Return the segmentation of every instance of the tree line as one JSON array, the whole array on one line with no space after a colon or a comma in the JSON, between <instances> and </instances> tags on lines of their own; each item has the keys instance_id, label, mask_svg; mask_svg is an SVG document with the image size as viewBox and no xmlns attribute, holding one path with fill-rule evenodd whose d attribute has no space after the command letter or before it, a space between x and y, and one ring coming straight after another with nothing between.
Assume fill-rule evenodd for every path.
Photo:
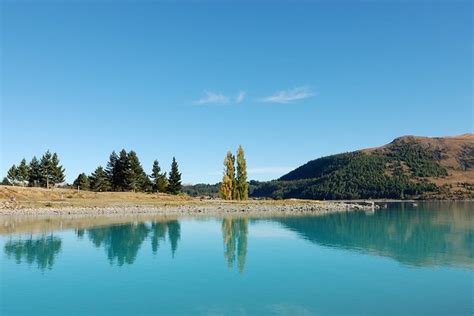
<instances>
[{"instance_id":1,"label":"tree line","mask_svg":"<svg viewBox=\"0 0 474 316\"><path fill-rule=\"evenodd\" d=\"M249 185L247 179L247 168L244 150L242 146L239 146L237 153L237 158L233 155L231 151L228 151L226 156L224 160L224 168L223 179L220 188L220 193L222 198L226 200L244 200L248 199L249 193ZM234 166L237 164L237 167Z\"/></svg>"},{"instance_id":2,"label":"tree line","mask_svg":"<svg viewBox=\"0 0 474 316\"><path fill-rule=\"evenodd\" d=\"M18 166L14 164L8 171L6 176L3 180L2 184L29 186L40 187L44 187L48 188L57 184L65 182L65 169L60 163L57 153L52 153L48 150L39 160L34 156L28 165L26 159L22 159Z\"/></svg>"},{"instance_id":3,"label":"tree line","mask_svg":"<svg viewBox=\"0 0 474 316\"><path fill-rule=\"evenodd\" d=\"M89 190L98 192L113 191L123 192L127 191L140 192L158 192L175 194L179 194L182 190L181 177L176 159L173 157L171 166L171 170L168 177L166 172L162 172L158 160L154 160L150 176L145 172L135 151L132 150L128 152L123 148L118 155L114 150L110 155L106 168L100 166L89 176L84 173L79 174L77 178L73 181L73 186L82 190Z\"/></svg>"}]
</instances>

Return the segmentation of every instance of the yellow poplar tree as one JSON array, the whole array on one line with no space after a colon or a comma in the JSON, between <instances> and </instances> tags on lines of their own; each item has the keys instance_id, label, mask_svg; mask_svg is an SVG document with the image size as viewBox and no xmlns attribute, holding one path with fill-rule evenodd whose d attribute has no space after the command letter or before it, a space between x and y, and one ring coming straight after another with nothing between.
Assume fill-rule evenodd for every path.
<instances>
[{"instance_id":1,"label":"yellow poplar tree","mask_svg":"<svg viewBox=\"0 0 474 316\"><path fill-rule=\"evenodd\" d=\"M234 199L236 194L236 190L235 167L235 158L229 150L224 161L224 171L223 178L221 186L221 195L223 199L230 200Z\"/></svg>"},{"instance_id":2,"label":"yellow poplar tree","mask_svg":"<svg viewBox=\"0 0 474 316\"><path fill-rule=\"evenodd\" d=\"M237 193L237 199L242 200L247 200L249 195L249 185L247 181L247 167L244 150L242 146L239 146L237 153L237 174L236 181L237 185L236 189Z\"/></svg>"}]
</instances>

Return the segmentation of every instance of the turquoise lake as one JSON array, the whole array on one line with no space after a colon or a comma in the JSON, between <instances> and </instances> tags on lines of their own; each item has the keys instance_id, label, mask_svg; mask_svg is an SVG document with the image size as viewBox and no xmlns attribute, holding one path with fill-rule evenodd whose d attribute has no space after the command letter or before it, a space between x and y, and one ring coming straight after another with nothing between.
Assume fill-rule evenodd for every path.
<instances>
[{"instance_id":1,"label":"turquoise lake","mask_svg":"<svg viewBox=\"0 0 474 316\"><path fill-rule=\"evenodd\" d=\"M9 315L310 315L472 315L474 296L474 203L393 203L375 212L348 212L314 216L250 217L171 217L147 216L80 218L0 218L0 315Z\"/></svg>"}]
</instances>

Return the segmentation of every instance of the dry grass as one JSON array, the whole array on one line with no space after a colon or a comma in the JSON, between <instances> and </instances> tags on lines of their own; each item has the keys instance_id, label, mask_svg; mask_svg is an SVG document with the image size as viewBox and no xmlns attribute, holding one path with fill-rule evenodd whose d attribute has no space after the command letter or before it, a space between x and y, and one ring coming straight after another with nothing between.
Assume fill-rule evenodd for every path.
<instances>
[{"instance_id":1,"label":"dry grass","mask_svg":"<svg viewBox=\"0 0 474 316\"><path fill-rule=\"evenodd\" d=\"M205 205L220 203L253 204L274 204L319 203L318 201L290 200L278 201L254 201L256 200L242 201L204 200L187 196L180 196L159 193L123 192L99 192L79 191L72 189L54 188L54 189L8 186L0 185L0 208L39 208L50 207L54 208L71 207L93 208L94 207L142 207L188 205L200 204Z\"/></svg>"},{"instance_id":2,"label":"dry grass","mask_svg":"<svg viewBox=\"0 0 474 316\"><path fill-rule=\"evenodd\" d=\"M184 196L177 196L165 194L153 193L113 192L99 192L79 191L71 189L56 188L52 189L23 187L7 186L0 186L0 202L4 205L19 207L89 207L134 206L144 206L151 205L162 206L166 204L182 204L199 202L199 200L194 199Z\"/></svg>"}]
</instances>

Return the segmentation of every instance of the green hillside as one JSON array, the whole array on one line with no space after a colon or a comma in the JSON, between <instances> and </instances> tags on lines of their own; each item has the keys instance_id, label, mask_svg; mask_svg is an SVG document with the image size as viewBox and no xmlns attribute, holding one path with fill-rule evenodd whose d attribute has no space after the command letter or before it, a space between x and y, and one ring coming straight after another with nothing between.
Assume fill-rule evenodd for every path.
<instances>
[{"instance_id":1,"label":"green hillside","mask_svg":"<svg viewBox=\"0 0 474 316\"><path fill-rule=\"evenodd\" d=\"M310 161L278 179L270 182L251 182L251 196L272 198L341 199L390 198L394 199L413 198L473 198L474 139L472 134L456 137L445 138L407 137L402 137L383 147L329 156Z\"/></svg>"}]
</instances>

